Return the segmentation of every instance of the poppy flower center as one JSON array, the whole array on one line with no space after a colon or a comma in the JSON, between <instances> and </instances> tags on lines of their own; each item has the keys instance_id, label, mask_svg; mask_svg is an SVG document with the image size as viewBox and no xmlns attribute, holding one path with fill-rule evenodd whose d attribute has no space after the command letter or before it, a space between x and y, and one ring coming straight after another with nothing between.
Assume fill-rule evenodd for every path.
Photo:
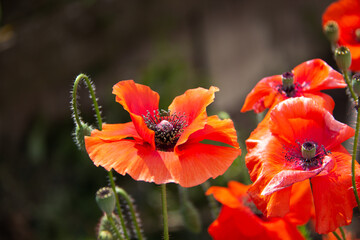
<instances>
[{"instance_id":1,"label":"poppy flower center","mask_svg":"<svg viewBox=\"0 0 360 240\"><path fill-rule=\"evenodd\" d=\"M287 97L295 97L297 93L299 86L295 85L294 82L294 74L290 72L286 72L282 74L282 85L280 85L278 86L278 90L279 92Z\"/></svg>"},{"instance_id":2,"label":"poppy flower center","mask_svg":"<svg viewBox=\"0 0 360 240\"><path fill-rule=\"evenodd\" d=\"M162 110L155 110L152 112L148 111L146 116L142 116L144 120L147 127L155 132L155 145L157 150L164 151L173 151L174 148L179 138L187 125L186 116L182 114L174 112L175 113L170 113L170 110L166 111L161 109Z\"/></svg>"},{"instance_id":3,"label":"poppy flower center","mask_svg":"<svg viewBox=\"0 0 360 240\"><path fill-rule=\"evenodd\" d=\"M301 144L299 141L295 146L285 147L286 152L285 157L286 161L292 164L295 168L299 168L303 170L312 170L322 166L324 157L330 153L328 150L327 152L325 148L322 144L321 146L316 143L312 141L305 141Z\"/></svg>"}]
</instances>

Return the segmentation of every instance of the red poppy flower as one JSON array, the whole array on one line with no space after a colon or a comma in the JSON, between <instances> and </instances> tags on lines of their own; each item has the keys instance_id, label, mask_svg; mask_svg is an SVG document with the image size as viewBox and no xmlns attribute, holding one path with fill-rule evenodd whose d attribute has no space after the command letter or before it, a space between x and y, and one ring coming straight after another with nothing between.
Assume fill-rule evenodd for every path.
<instances>
[{"instance_id":1,"label":"red poppy flower","mask_svg":"<svg viewBox=\"0 0 360 240\"><path fill-rule=\"evenodd\" d=\"M269 126L256 131L246 142L248 153L246 157L246 164L249 170L251 179L254 183L248 192L257 206L266 216L283 216L289 212L289 201L292 187L294 183L310 179L312 186L315 213L316 231L323 234L332 231L341 226L351 223L353 208L356 204L352 188L351 175L351 156L341 144L354 135L354 130L348 126L335 120L330 113L309 98L300 97L286 100L280 103L271 111L270 116ZM357 172L356 179L360 182L360 169L357 163Z\"/></svg>"},{"instance_id":2,"label":"red poppy flower","mask_svg":"<svg viewBox=\"0 0 360 240\"><path fill-rule=\"evenodd\" d=\"M292 193L294 197L291 200L291 211L283 218L267 218L255 207L247 193L249 187L234 181L228 182L228 188L222 187L212 187L205 193L208 195L212 194L219 202L223 204L221 211L217 219L209 226L208 230L210 234L215 240L242 239L262 240L263 239L277 240L304 239L297 229L296 225L301 225L306 223L309 219L310 215L302 210L303 200L303 196L308 196L304 199L310 199L311 193L310 188L301 183L294 185L294 189ZM307 205L311 205L310 201Z\"/></svg>"},{"instance_id":3,"label":"red poppy flower","mask_svg":"<svg viewBox=\"0 0 360 240\"><path fill-rule=\"evenodd\" d=\"M221 120L216 116L207 117L206 108L214 99L214 93L219 89L211 86L209 90L201 88L188 90L182 95L175 98L167 111L158 109L159 95L148 87L130 80L117 83L113 88L113 92L116 96L116 100L129 112L132 122L121 124L103 124L103 131L95 130L85 140L86 150L96 166L102 165L107 170L113 169L123 175L128 174L135 179L159 184L173 182L185 187L191 187L202 183L210 177L214 178L224 173L236 157L241 153L237 140L236 132L231 120ZM228 146L208 145L202 140L209 140L224 143Z\"/></svg>"},{"instance_id":4,"label":"red poppy flower","mask_svg":"<svg viewBox=\"0 0 360 240\"><path fill-rule=\"evenodd\" d=\"M324 27L329 21L334 21L337 23L339 30L339 34L338 45L342 45L347 47L350 49L352 57L352 63L350 69L354 71L360 71L360 0L341 0L331 4L326 10L323 15L322 23Z\"/></svg>"},{"instance_id":5,"label":"red poppy flower","mask_svg":"<svg viewBox=\"0 0 360 240\"><path fill-rule=\"evenodd\" d=\"M264 78L257 83L253 90L249 93L241 110L243 112L253 110L257 113L261 112L267 108L271 108L280 102L288 98L304 96L313 99L323 106L328 109L333 109L334 105L334 102L330 96L319 91L321 90L339 88L345 88L346 84L341 74L331 68L327 63L320 59L314 59L303 63L295 67L291 72ZM283 80L292 79L292 82L285 84Z\"/></svg>"}]
</instances>

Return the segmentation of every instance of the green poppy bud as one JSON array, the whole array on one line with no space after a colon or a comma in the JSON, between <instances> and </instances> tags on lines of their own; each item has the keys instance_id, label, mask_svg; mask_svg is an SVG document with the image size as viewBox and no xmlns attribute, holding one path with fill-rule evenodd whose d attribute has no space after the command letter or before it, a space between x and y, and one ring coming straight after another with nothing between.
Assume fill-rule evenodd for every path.
<instances>
[{"instance_id":1,"label":"green poppy bud","mask_svg":"<svg viewBox=\"0 0 360 240\"><path fill-rule=\"evenodd\" d=\"M81 125L76 125L74 135L74 140L76 144L80 150L85 150L85 141L84 137L86 136L90 136L93 129L91 126L81 121Z\"/></svg>"},{"instance_id":2,"label":"green poppy bud","mask_svg":"<svg viewBox=\"0 0 360 240\"><path fill-rule=\"evenodd\" d=\"M347 47L343 46L341 46L336 49L334 54L335 58L335 60L339 68L343 71L347 71L349 68L351 64L351 55L350 51Z\"/></svg>"},{"instance_id":3,"label":"green poppy bud","mask_svg":"<svg viewBox=\"0 0 360 240\"><path fill-rule=\"evenodd\" d=\"M114 211L116 202L115 195L112 189L108 187L104 187L100 189L99 189L96 194L96 201L100 209L108 215L113 213L112 212Z\"/></svg>"},{"instance_id":4,"label":"green poppy bud","mask_svg":"<svg viewBox=\"0 0 360 240\"><path fill-rule=\"evenodd\" d=\"M333 21L328 21L325 25L323 29L323 31L325 35L330 42L330 43L334 44L338 41L339 37L339 28L337 22Z\"/></svg>"}]
</instances>

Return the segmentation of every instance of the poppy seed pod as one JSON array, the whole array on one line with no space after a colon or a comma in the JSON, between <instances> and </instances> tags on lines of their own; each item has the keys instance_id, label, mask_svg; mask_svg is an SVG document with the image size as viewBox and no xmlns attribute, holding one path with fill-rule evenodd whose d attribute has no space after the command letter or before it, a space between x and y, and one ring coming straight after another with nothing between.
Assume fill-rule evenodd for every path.
<instances>
[{"instance_id":1,"label":"poppy seed pod","mask_svg":"<svg viewBox=\"0 0 360 240\"><path fill-rule=\"evenodd\" d=\"M112 212L114 211L116 202L115 195L115 194L111 188L107 187L102 187L104 188L99 189L96 194L96 201L100 209L108 215L113 213Z\"/></svg>"},{"instance_id":2,"label":"poppy seed pod","mask_svg":"<svg viewBox=\"0 0 360 240\"><path fill-rule=\"evenodd\" d=\"M351 64L351 55L350 51L347 47L343 46L341 46L336 49L334 54L335 60L339 68L343 71L347 71L349 68Z\"/></svg>"}]
</instances>

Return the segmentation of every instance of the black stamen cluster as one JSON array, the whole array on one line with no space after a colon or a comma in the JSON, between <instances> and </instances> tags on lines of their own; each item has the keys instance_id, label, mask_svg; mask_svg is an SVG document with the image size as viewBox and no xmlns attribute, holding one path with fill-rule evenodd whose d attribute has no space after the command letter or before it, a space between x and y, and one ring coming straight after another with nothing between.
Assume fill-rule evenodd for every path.
<instances>
[{"instance_id":1,"label":"black stamen cluster","mask_svg":"<svg viewBox=\"0 0 360 240\"><path fill-rule=\"evenodd\" d=\"M323 164L323 158L330 153L330 151L326 151L325 147L323 145L319 145L314 142L310 141L305 141L303 145L302 143L298 142L297 140L296 145L288 146L284 147L285 151L285 160L291 163L295 164L296 167L300 167L304 170L309 171L307 170L312 170L319 167ZM308 146L306 147L315 146L316 148L316 153L314 157L310 159L307 159L302 156L301 149L302 146Z\"/></svg>"},{"instance_id":2,"label":"black stamen cluster","mask_svg":"<svg viewBox=\"0 0 360 240\"><path fill-rule=\"evenodd\" d=\"M185 127L187 127L187 123L185 113L180 114L175 112L170 114L170 110L166 111L162 109L160 110L154 110L153 112L147 111L146 116L142 116L144 120L147 127L155 132L155 143L157 150L164 151L173 151L174 148ZM167 121L166 125L162 125L163 120Z\"/></svg>"},{"instance_id":3,"label":"black stamen cluster","mask_svg":"<svg viewBox=\"0 0 360 240\"><path fill-rule=\"evenodd\" d=\"M289 98L294 97L296 97L299 90L301 88L299 84L298 83L294 83L293 85L286 87L285 87L281 84L276 87L277 91L281 94Z\"/></svg>"}]
</instances>

